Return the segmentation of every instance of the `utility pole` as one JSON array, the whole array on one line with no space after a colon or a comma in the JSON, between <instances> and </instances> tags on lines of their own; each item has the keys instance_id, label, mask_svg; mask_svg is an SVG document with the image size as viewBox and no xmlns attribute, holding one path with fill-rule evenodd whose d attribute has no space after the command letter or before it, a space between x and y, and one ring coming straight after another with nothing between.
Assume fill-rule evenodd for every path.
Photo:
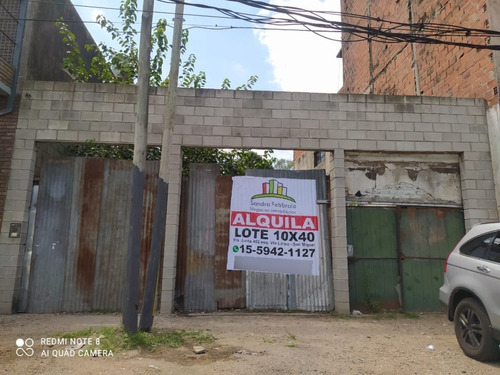
<instances>
[{"instance_id":1,"label":"utility pole","mask_svg":"<svg viewBox=\"0 0 500 375\"><path fill-rule=\"evenodd\" d=\"M132 193L129 221L129 227L127 261L123 295L123 307L122 322L124 329L127 333L137 333L139 283L142 219L142 212L145 178L149 97L150 63L152 22L154 7L154 0L144 0L143 5L141 32L139 51L137 108L137 116L135 126Z\"/></svg>"},{"instance_id":2,"label":"utility pole","mask_svg":"<svg viewBox=\"0 0 500 375\"><path fill-rule=\"evenodd\" d=\"M152 241L148 265L144 295L144 299L139 327L142 330L147 331L151 330L153 323L153 314L154 298L156 291L156 286L158 281L159 265L163 235L166 223L166 218L168 187L168 166L171 149L172 133L174 122L179 70L183 20L184 10L184 0L176 2L174 24L169 81L167 96L162 144L162 148L158 183L157 202L155 209L153 228Z\"/></svg>"},{"instance_id":3,"label":"utility pole","mask_svg":"<svg viewBox=\"0 0 500 375\"><path fill-rule=\"evenodd\" d=\"M177 91L180 61L180 56L184 8L184 1L182 0L177 2L175 10L174 30L172 48L171 62L169 78L168 93L165 116L164 130L162 144L162 152L160 166L160 178L161 178L168 182L168 165L170 156L172 139L172 134L174 122L176 101L177 97Z\"/></svg>"}]
</instances>

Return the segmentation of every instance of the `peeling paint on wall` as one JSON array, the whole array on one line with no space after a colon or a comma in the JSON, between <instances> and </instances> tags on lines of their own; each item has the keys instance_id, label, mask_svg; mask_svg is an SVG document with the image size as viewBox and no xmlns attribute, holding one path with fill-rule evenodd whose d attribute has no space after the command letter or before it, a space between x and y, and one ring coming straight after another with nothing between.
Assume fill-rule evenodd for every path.
<instances>
[{"instance_id":1,"label":"peeling paint on wall","mask_svg":"<svg viewBox=\"0 0 500 375\"><path fill-rule=\"evenodd\" d=\"M346 153L346 199L349 201L369 203L373 202L398 203L448 204L461 205L462 201L460 183L460 172L458 156L446 154L440 155L401 154L363 153Z\"/></svg>"}]
</instances>

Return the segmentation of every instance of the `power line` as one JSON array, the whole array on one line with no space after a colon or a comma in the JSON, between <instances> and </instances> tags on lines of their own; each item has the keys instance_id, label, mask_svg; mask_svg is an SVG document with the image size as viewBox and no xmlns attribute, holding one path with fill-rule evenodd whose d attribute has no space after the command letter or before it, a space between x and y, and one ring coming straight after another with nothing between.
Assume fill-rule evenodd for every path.
<instances>
[{"instance_id":1,"label":"power line","mask_svg":"<svg viewBox=\"0 0 500 375\"><path fill-rule=\"evenodd\" d=\"M347 43L367 41L386 43L408 43L439 44L469 48L493 50L500 50L500 45L489 44L490 38L500 36L500 32L492 30L477 29L451 25L434 23L407 23L392 21L370 16L332 11L319 11L287 6L280 6L256 0L225 0L227 1L278 14L273 16L236 11L226 8L191 2L184 5L202 9L215 11L223 15L218 16L186 13L186 16L238 20L256 25L251 27L228 25L199 25L195 24L188 27L192 29L217 30L230 30L247 29L273 31L305 31L310 32L337 43L339 39L328 36L329 33L336 32L347 34L355 37L342 42ZM344 19L356 21L371 21L375 26L332 20L327 17L340 17ZM74 4L74 6L102 9L120 10L120 8L102 7ZM485 44L469 42L470 38L485 38ZM48 20L26 19L26 21L39 22L54 22L57 20ZM158 0L166 4L176 4L179 0ZM64 21L69 22L98 23L95 21ZM168 14L175 13L155 11L155 13ZM30 0L41 3L49 3L41 0Z\"/></svg>"},{"instance_id":2,"label":"power line","mask_svg":"<svg viewBox=\"0 0 500 375\"><path fill-rule=\"evenodd\" d=\"M282 24L301 26L328 39L332 39L320 33L326 30L332 30L357 36L361 40L367 40L385 43L407 43L440 44L470 48L496 50L500 50L500 45L489 45L489 38L500 35L500 31L466 28L460 26L432 23L405 23L386 20L372 17L349 14L343 14L344 18L352 18L376 22L376 27L340 21L329 20L323 15L337 15L341 13L325 11L313 11L297 7L281 6L253 0L225 0L229 2L238 3L259 9L284 14L286 18L267 17L267 21L263 17L258 18L224 8L196 3L189 3L185 5L207 9L212 9L232 16L236 19L259 24L276 24L276 19ZM480 37L485 38L485 43L481 44L462 41L472 37ZM178 0L158 0L165 3L176 3ZM450 40L442 39L446 37L453 39Z\"/></svg>"}]
</instances>

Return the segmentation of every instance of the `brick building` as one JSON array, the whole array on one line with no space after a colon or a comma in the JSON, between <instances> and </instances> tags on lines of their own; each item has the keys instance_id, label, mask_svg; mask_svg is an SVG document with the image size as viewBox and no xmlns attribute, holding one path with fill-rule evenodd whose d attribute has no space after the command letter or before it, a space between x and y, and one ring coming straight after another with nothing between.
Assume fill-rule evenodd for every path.
<instances>
[{"instance_id":1,"label":"brick building","mask_svg":"<svg viewBox=\"0 0 500 375\"><path fill-rule=\"evenodd\" d=\"M399 95L416 95L450 97L483 98L488 109L488 127L496 182L500 180L500 136L499 105L500 53L492 50L482 50L457 46L410 43L391 44L368 41L354 41L355 36L345 33L342 38L343 77L344 83L340 93L353 93ZM363 2L348 0L341 0L341 11L345 14L355 14L371 17L368 20L343 16L342 21L369 26L375 26L377 18L404 23L429 23L454 25L472 29L483 29L500 30L500 0L457 0L445 1L433 0L429 1L413 0L384 0ZM477 37L468 39L469 43L486 44L500 44L500 38L494 37L488 40ZM500 193L497 185L497 202L500 202Z\"/></svg>"}]
</instances>

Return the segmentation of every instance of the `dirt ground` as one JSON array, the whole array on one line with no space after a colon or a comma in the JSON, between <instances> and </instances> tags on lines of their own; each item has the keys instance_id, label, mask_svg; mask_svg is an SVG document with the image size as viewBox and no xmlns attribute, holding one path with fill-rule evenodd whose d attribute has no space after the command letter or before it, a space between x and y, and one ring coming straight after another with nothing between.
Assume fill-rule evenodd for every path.
<instances>
[{"instance_id":1,"label":"dirt ground","mask_svg":"<svg viewBox=\"0 0 500 375\"><path fill-rule=\"evenodd\" d=\"M416 319L411 319L399 314L397 318L382 318L378 315L369 315L344 317L327 314L256 313L242 312L220 312L212 314L199 314L187 316L171 315L161 315L156 317L154 326L168 329L203 330L211 333L217 340L213 343L203 345L208 351L203 354L194 354L192 346L173 349L163 348L155 352L131 351L113 353L113 357L64 357L42 356L42 350L50 351L65 348L57 345L50 347L41 344L41 339L53 337L56 332L71 332L91 327L120 326L122 316L110 314L5 315L0 317L0 374L226 374L447 374L500 374L500 363L480 363L466 357L459 348L453 332L453 327L443 314L425 314ZM28 338L33 339L33 356L23 353L15 350L22 347L27 354L31 343ZM19 347L19 338L26 342Z\"/></svg>"}]
</instances>

